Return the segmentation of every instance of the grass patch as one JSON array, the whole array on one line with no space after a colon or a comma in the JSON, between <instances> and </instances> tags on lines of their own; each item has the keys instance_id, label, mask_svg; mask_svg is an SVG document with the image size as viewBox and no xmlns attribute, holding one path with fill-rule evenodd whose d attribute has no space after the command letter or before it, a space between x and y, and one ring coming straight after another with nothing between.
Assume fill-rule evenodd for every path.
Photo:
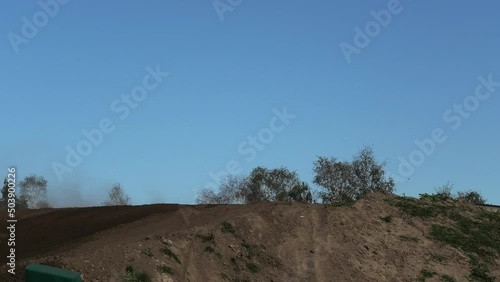
<instances>
[{"instance_id":1,"label":"grass patch","mask_svg":"<svg viewBox=\"0 0 500 282\"><path fill-rule=\"evenodd\" d=\"M449 213L449 218L455 221L455 225L451 227L435 224L431 226L430 235L437 240L463 250L470 258L471 271L470 278L477 281L494 281L493 277L489 275L489 268L496 258L500 257L500 214L484 211L472 219L455 212Z\"/></svg>"},{"instance_id":2,"label":"grass patch","mask_svg":"<svg viewBox=\"0 0 500 282\"><path fill-rule=\"evenodd\" d=\"M233 257L229 260L231 260L231 264L233 265L233 270L234 268L235 272L239 273L241 270L239 264L237 262L236 257Z\"/></svg>"},{"instance_id":3,"label":"grass patch","mask_svg":"<svg viewBox=\"0 0 500 282\"><path fill-rule=\"evenodd\" d=\"M166 255L173 259L174 260L178 263L181 264L181 262L177 254L176 254L168 247L166 247L162 249L162 252Z\"/></svg>"},{"instance_id":4,"label":"grass patch","mask_svg":"<svg viewBox=\"0 0 500 282\"><path fill-rule=\"evenodd\" d=\"M427 199L434 203L438 202L442 202L448 200L453 200L453 198L449 195L445 193L437 193L431 194L425 193L423 194L419 194L421 200L422 199Z\"/></svg>"},{"instance_id":5,"label":"grass patch","mask_svg":"<svg viewBox=\"0 0 500 282\"><path fill-rule=\"evenodd\" d=\"M483 262L477 257L473 255L471 255L470 254L472 271L471 270L470 278L474 281L494 282L495 281L495 277L489 275L489 269L488 264L487 264Z\"/></svg>"},{"instance_id":6,"label":"grass patch","mask_svg":"<svg viewBox=\"0 0 500 282\"><path fill-rule=\"evenodd\" d=\"M248 254L247 257L247 258L252 259L258 253L258 249L256 245L248 243L245 239L241 245L241 246L246 249Z\"/></svg>"},{"instance_id":7,"label":"grass patch","mask_svg":"<svg viewBox=\"0 0 500 282\"><path fill-rule=\"evenodd\" d=\"M427 218L431 217L435 217L439 214L447 213L445 212L450 208L436 203L432 204L427 204L423 202L416 199L402 198L398 201L391 202L395 206L401 210L413 216L418 217Z\"/></svg>"},{"instance_id":8,"label":"grass patch","mask_svg":"<svg viewBox=\"0 0 500 282\"><path fill-rule=\"evenodd\" d=\"M419 199L400 197L393 197L385 200L387 203L396 207L409 215L425 219L440 216L444 216L455 222L449 225L430 224L430 234L431 238L463 251L469 256L471 272L469 278L474 281L494 281L489 269L500 256L500 213L483 211L473 216L469 216L467 212L471 212L474 210L462 208L459 211L456 206L450 201L451 198L444 193L431 194L421 194ZM443 262L447 259L434 253L429 259L439 262ZM452 277L443 275L439 277L443 281L454 281ZM401 240L414 241L411 237L400 236ZM426 279L429 273L421 273L421 278Z\"/></svg>"},{"instance_id":9,"label":"grass patch","mask_svg":"<svg viewBox=\"0 0 500 282\"><path fill-rule=\"evenodd\" d=\"M215 244L215 235L213 233L209 233L206 235L197 234L196 237L200 239L203 243L211 243Z\"/></svg>"},{"instance_id":10,"label":"grass patch","mask_svg":"<svg viewBox=\"0 0 500 282\"><path fill-rule=\"evenodd\" d=\"M149 275L145 272L140 272L136 273L133 268L132 266L128 266L125 268L126 272L126 276L122 278L124 282L152 282L152 280Z\"/></svg>"},{"instance_id":11,"label":"grass patch","mask_svg":"<svg viewBox=\"0 0 500 282\"><path fill-rule=\"evenodd\" d=\"M218 252L211 246L207 246L204 248L204 252L212 253L216 255L220 260L221 258L222 260L223 256L220 252Z\"/></svg>"},{"instance_id":12,"label":"grass patch","mask_svg":"<svg viewBox=\"0 0 500 282\"><path fill-rule=\"evenodd\" d=\"M171 275L175 274L175 271L170 267L166 265L160 265L159 267L158 265L158 270L162 273L167 274L171 274Z\"/></svg>"},{"instance_id":13,"label":"grass patch","mask_svg":"<svg viewBox=\"0 0 500 282\"><path fill-rule=\"evenodd\" d=\"M430 260L437 262L442 263L447 261L447 258L441 255L434 253L433 252L430 256Z\"/></svg>"},{"instance_id":14,"label":"grass patch","mask_svg":"<svg viewBox=\"0 0 500 282\"><path fill-rule=\"evenodd\" d=\"M232 224L226 221L224 221L223 223L222 221L221 231L224 233L228 233L235 234L236 231Z\"/></svg>"},{"instance_id":15,"label":"grass patch","mask_svg":"<svg viewBox=\"0 0 500 282\"><path fill-rule=\"evenodd\" d=\"M149 248L149 247L141 251L141 253L149 257L153 257L153 254L151 248Z\"/></svg>"},{"instance_id":16,"label":"grass patch","mask_svg":"<svg viewBox=\"0 0 500 282\"><path fill-rule=\"evenodd\" d=\"M219 274L221 275L222 279L227 280L225 281L230 281L230 279L229 275L225 273L224 273Z\"/></svg>"},{"instance_id":17,"label":"grass patch","mask_svg":"<svg viewBox=\"0 0 500 282\"><path fill-rule=\"evenodd\" d=\"M392 218L389 214L388 216L382 217L380 219L387 223L388 223L392 222Z\"/></svg>"},{"instance_id":18,"label":"grass patch","mask_svg":"<svg viewBox=\"0 0 500 282\"><path fill-rule=\"evenodd\" d=\"M448 275L445 274L440 276L440 281L445 282L456 282L456 280L452 277Z\"/></svg>"},{"instance_id":19,"label":"grass patch","mask_svg":"<svg viewBox=\"0 0 500 282\"><path fill-rule=\"evenodd\" d=\"M204 250L206 252L211 253L215 253L215 249L211 246L206 246Z\"/></svg>"},{"instance_id":20,"label":"grass patch","mask_svg":"<svg viewBox=\"0 0 500 282\"><path fill-rule=\"evenodd\" d=\"M410 236L405 235L401 235L399 236L400 240L405 241L413 242L418 243L420 240L418 238Z\"/></svg>"},{"instance_id":21,"label":"grass patch","mask_svg":"<svg viewBox=\"0 0 500 282\"><path fill-rule=\"evenodd\" d=\"M484 226L469 219L463 219L458 228L456 228L435 224L431 226L431 236L440 241L461 249L468 253L477 253L479 257L487 262L491 262L496 257L500 254L500 226L496 229L497 234L493 234L491 226Z\"/></svg>"},{"instance_id":22,"label":"grass patch","mask_svg":"<svg viewBox=\"0 0 500 282\"><path fill-rule=\"evenodd\" d=\"M426 269L423 269L420 273L420 275L418 279L418 281L424 282L428 279L434 277L436 274L436 272L430 271Z\"/></svg>"},{"instance_id":23,"label":"grass patch","mask_svg":"<svg viewBox=\"0 0 500 282\"><path fill-rule=\"evenodd\" d=\"M259 266L256 264L252 262L248 262L247 264L247 268L253 273L258 273L260 270Z\"/></svg>"}]
</instances>

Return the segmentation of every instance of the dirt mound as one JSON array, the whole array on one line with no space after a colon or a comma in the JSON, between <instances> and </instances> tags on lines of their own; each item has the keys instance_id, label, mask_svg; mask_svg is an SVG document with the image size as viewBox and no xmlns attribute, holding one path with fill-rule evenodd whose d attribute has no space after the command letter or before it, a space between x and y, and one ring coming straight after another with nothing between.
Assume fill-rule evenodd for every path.
<instances>
[{"instance_id":1,"label":"dirt mound","mask_svg":"<svg viewBox=\"0 0 500 282\"><path fill-rule=\"evenodd\" d=\"M110 207L44 210L19 216L17 235L18 256L16 281L24 281L20 270L29 262L38 262L83 272L84 281L149 281L144 277L150 277L152 281L465 281L470 277L485 279L500 278L500 213L487 213L474 206L459 202L445 201L430 197L420 200L377 194L373 194L349 207L329 207L318 204L265 203L242 206L225 205L195 206L159 205L128 207ZM0 277L0 281L10 281L13 277Z\"/></svg>"}]
</instances>

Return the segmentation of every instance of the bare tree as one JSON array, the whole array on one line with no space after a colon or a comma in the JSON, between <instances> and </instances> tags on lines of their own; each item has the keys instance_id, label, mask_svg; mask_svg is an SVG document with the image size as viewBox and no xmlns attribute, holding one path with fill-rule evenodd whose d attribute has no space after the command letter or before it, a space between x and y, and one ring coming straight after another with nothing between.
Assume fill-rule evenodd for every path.
<instances>
[{"instance_id":1,"label":"bare tree","mask_svg":"<svg viewBox=\"0 0 500 282\"><path fill-rule=\"evenodd\" d=\"M308 184L304 182L300 182L302 183L296 183L291 189L288 193L289 197L289 200L298 201L298 202L307 203L312 203L313 201L313 194Z\"/></svg>"},{"instance_id":2,"label":"bare tree","mask_svg":"<svg viewBox=\"0 0 500 282\"><path fill-rule=\"evenodd\" d=\"M201 204L225 204L227 203L222 203L220 198L216 192L210 189L205 188L198 192L198 194L196 199L196 203Z\"/></svg>"},{"instance_id":3,"label":"bare tree","mask_svg":"<svg viewBox=\"0 0 500 282\"><path fill-rule=\"evenodd\" d=\"M124 192L119 183L115 183L108 193L109 197L110 198L106 201L102 203L102 205L107 206L117 206L130 205L130 198Z\"/></svg>"},{"instance_id":4,"label":"bare tree","mask_svg":"<svg viewBox=\"0 0 500 282\"><path fill-rule=\"evenodd\" d=\"M48 207L47 194L47 180L40 176L33 175L29 175L23 180L19 182L20 192L19 200L27 202L27 208L37 208Z\"/></svg>"},{"instance_id":5,"label":"bare tree","mask_svg":"<svg viewBox=\"0 0 500 282\"><path fill-rule=\"evenodd\" d=\"M240 176L230 175L225 178L222 181L217 192L209 189L204 189L200 192L198 194L196 201L199 204L241 204L245 203L245 195L247 190L248 182L246 177Z\"/></svg>"},{"instance_id":6,"label":"bare tree","mask_svg":"<svg viewBox=\"0 0 500 282\"><path fill-rule=\"evenodd\" d=\"M229 175L225 179L221 184L219 188L218 198L221 203L228 204L245 204L245 194L248 189L248 178L243 176Z\"/></svg>"}]
</instances>

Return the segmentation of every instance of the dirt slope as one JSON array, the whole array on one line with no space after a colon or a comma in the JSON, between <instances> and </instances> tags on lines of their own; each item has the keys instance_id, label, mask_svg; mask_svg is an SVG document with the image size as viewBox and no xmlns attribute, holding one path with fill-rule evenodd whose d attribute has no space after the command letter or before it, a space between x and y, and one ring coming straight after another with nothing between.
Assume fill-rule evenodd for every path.
<instances>
[{"instance_id":1,"label":"dirt slope","mask_svg":"<svg viewBox=\"0 0 500 282\"><path fill-rule=\"evenodd\" d=\"M123 281L128 266L130 281L142 281L132 279L131 266L135 275L145 271L153 281L465 281L476 271L479 275L500 278L499 246L490 239L500 233L500 214L486 217L479 208L463 203L443 202L435 203L430 199L418 201L374 194L350 207L328 207L318 204L313 205L280 203L266 203L243 206L193 206L159 205L127 207L64 209L43 210L19 215L17 237L19 261L16 278L1 276L0 281L24 281L21 268L29 262L38 262L83 272L84 281ZM490 234L483 245L472 240L465 246L450 239L477 238L472 235L464 237L442 235L439 225L458 227L468 223L468 233L474 234L476 229L486 232L478 237ZM493 254L478 262L472 261L476 256L470 252L473 245ZM476 216L483 216L490 226L483 228Z\"/></svg>"}]
</instances>

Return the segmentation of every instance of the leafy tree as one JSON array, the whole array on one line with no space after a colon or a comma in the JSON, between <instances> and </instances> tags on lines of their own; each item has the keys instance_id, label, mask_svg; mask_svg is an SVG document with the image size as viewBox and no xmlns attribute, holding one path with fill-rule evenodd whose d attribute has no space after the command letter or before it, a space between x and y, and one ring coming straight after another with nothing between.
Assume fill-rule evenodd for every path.
<instances>
[{"instance_id":1,"label":"leafy tree","mask_svg":"<svg viewBox=\"0 0 500 282\"><path fill-rule=\"evenodd\" d=\"M315 174L313 182L323 188L325 190L319 193L324 203L348 203L353 201L355 197L355 189L350 181L352 176L351 171L350 164L346 162L341 162L334 158L329 158L319 157L317 161L314 164L314 170Z\"/></svg>"},{"instance_id":2,"label":"leafy tree","mask_svg":"<svg viewBox=\"0 0 500 282\"><path fill-rule=\"evenodd\" d=\"M255 203L263 201L269 200L262 186L263 184L266 172L266 169L262 167L256 167L251 173L248 179L248 185L245 191L242 191L243 195L244 195L245 203Z\"/></svg>"},{"instance_id":3,"label":"leafy tree","mask_svg":"<svg viewBox=\"0 0 500 282\"><path fill-rule=\"evenodd\" d=\"M365 146L354 158L351 164L354 175L354 185L359 187L357 195L356 195L358 199L364 197L368 193L375 191L380 191L388 193L393 193L395 184L393 178L385 179L385 175L384 166L387 164L384 162L380 164L375 160L373 151L371 147Z\"/></svg>"},{"instance_id":4,"label":"leafy tree","mask_svg":"<svg viewBox=\"0 0 500 282\"><path fill-rule=\"evenodd\" d=\"M285 168L268 169L263 167L258 167L253 170L248 179L248 193L245 194L245 202L250 203L265 201L289 201L312 202L312 194L308 185L300 181L296 172L292 172Z\"/></svg>"},{"instance_id":5,"label":"leafy tree","mask_svg":"<svg viewBox=\"0 0 500 282\"><path fill-rule=\"evenodd\" d=\"M207 189L203 189L198 195L196 202L206 204L240 204L255 203L265 201L295 201L312 203L312 194L309 186L305 183L300 181L296 172L291 172L285 168L269 169L262 167L256 167L248 177L242 176L234 176L230 175L223 180L217 192Z\"/></svg>"},{"instance_id":6,"label":"leafy tree","mask_svg":"<svg viewBox=\"0 0 500 282\"><path fill-rule=\"evenodd\" d=\"M311 190L308 184L304 182L300 182L302 183L298 183L292 187L288 194L290 199L294 201L306 203L311 203L313 202L313 198Z\"/></svg>"},{"instance_id":7,"label":"leafy tree","mask_svg":"<svg viewBox=\"0 0 500 282\"><path fill-rule=\"evenodd\" d=\"M102 203L102 205L109 206L117 206L130 205L130 198L124 192L119 183L117 183L113 185L108 194L109 195L109 199Z\"/></svg>"},{"instance_id":8,"label":"leafy tree","mask_svg":"<svg viewBox=\"0 0 500 282\"><path fill-rule=\"evenodd\" d=\"M385 179L384 163L377 163L371 147L364 147L353 159L351 162L343 161L339 161L335 158L330 158L320 157L314 163L314 169L315 174L313 182L324 189L320 194L323 202L328 203L348 204L356 201L362 198L368 193L376 191L382 191L388 193L393 193L395 184L392 178Z\"/></svg>"},{"instance_id":9,"label":"leafy tree","mask_svg":"<svg viewBox=\"0 0 500 282\"><path fill-rule=\"evenodd\" d=\"M38 208L43 207L47 205L47 180L40 176L33 175L29 175L23 180L19 182L20 193L20 197L21 203L26 202L28 208Z\"/></svg>"}]
</instances>

